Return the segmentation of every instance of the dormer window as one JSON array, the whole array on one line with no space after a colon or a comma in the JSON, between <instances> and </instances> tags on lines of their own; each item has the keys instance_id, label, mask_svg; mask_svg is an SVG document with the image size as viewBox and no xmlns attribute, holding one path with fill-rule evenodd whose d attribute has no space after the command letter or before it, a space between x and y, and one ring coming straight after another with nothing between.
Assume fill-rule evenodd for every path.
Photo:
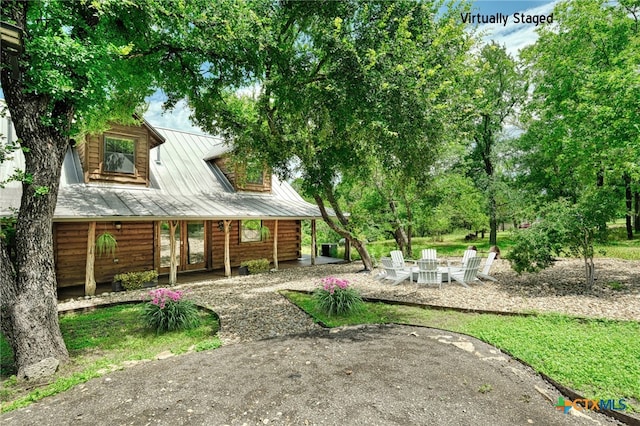
<instances>
[{"instance_id":1,"label":"dormer window","mask_svg":"<svg viewBox=\"0 0 640 426\"><path fill-rule=\"evenodd\" d=\"M135 140L131 139L109 137L105 136L104 141L103 171L115 173L134 174L135 172Z\"/></svg>"},{"instance_id":2,"label":"dormer window","mask_svg":"<svg viewBox=\"0 0 640 426\"><path fill-rule=\"evenodd\" d=\"M246 181L247 184L253 184L262 185L264 182L264 172L265 168L262 162L255 160L248 160L245 165Z\"/></svg>"}]
</instances>

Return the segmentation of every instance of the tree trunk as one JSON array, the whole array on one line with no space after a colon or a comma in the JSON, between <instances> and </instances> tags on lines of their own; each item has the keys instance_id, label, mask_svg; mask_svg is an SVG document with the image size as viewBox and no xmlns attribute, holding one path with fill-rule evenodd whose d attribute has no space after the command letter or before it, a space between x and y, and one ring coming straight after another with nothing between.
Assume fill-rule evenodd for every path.
<instances>
[{"instance_id":1,"label":"tree trunk","mask_svg":"<svg viewBox=\"0 0 640 426\"><path fill-rule=\"evenodd\" d=\"M489 182L487 194L489 203L490 235L489 240L490 245L497 245L497 206L495 198L494 167L491 155L494 143L493 136L493 132L491 128L491 117L487 114L483 114L483 127L481 137L475 139L477 143L482 145L481 154L484 166L484 170Z\"/></svg>"},{"instance_id":2,"label":"tree trunk","mask_svg":"<svg viewBox=\"0 0 640 426\"><path fill-rule=\"evenodd\" d=\"M394 237L399 248L405 256L409 256L408 250L409 244L407 235L398 216L397 209L396 205L394 200L389 200L389 206L391 211L393 215Z\"/></svg>"},{"instance_id":3,"label":"tree trunk","mask_svg":"<svg viewBox=\"0 0 640 426\"><path fill-rule=\"evenodd\" d=\"M361 257L365 270L370 272L373 268L373 263L369 253L364 242L360 241L347 230L346 226L348 222L338 205L330 189L325 189L325 194L338 218L339 224L334 221L328 214L325 207L323 199L318 194L314 194L314 198L321 212L323 218L330 228L347 240L349 240L352 246L357 250Z\"/></svg>"},{"instance_id":4,"label":"tree trunk","mask_svg":"<svg viewBox=\"0 0 640 426\"><path fill-rule=\"evenodd\" d=\"M585 267L586 283L587 290L592 290L595 279L595 266L594 262L593 257L585 257L584 259L585 263Z\"/></svg>"},{"instance_id":5,"label":"tree trunk","mask_svg":"<svg viewBox=\"0 0 640 426\"><path fill-rule=\"evenodd\" d=\"M626 223L627 239L632 241L633 237L632 214L632 201L633 201L631 185L631 178L626 172L624 175L625 189L626 219Z\"/></svg>"},{"instance_id":6,"label":"tree trunk","mask_svg":"<svg viewBox=\"0 0 640 426\"><path fill-rule=\"evenodd\" d=\"M635 191L634 194L635 213L634 214L634 229L636 233L640 233L640 191Z\"/></svg>"},{"instance_id":7,"label":"tree trunk","mask_svg":"<svg viewBox=\"0 0 640 426\"><path fill-rule=\"evenodd\" d=\"M413 219L411 204L405 199L405 204L407 212L407 233L406 231L407 239L407 252L410 258L414 257L413 256L412 242L413 230L413 225L412 227Z\"/></svg>"},{"instance_id":8,"label":"tree trunk","mask_svg":"<svg viewBox=\"0 0 640 426\"><path fill-rule=\"evenodd\" d=\"M495 205L495 199L491 199L490 202L494 205L491 209L490 214L490 229L489 242L491 246L497 245L497 234L498 224L496 216Z\"/></svg>"},{"instance_id":9,"label":"tree trunk","mask_svg":"<svg viewBox=\"0 0 640 426\"><path fill-rule=\"evenodd\" d=\"M406 235L404 231L401 227L399 227L394 230L393 234L394 240L395 240L399 250L403 252L406 256L407 244L407 242Z\"/></svg>"},{"instance_id":10,"label":"tree trunk","mask_svg":"<svg viewBox=\"0 0 640 426\"><path fill-rule=\"evenodd\" d=\"M351 262L352 261L351 252L351 244L349 240L347 239L345 239L345 248L344 257L343 257L347 262Z\"/></svg>"},{"instance_id":11,"label":"tree trunk","mask_svg":"<svg viewBox=\"0 0 640 426\"><path fill-rule=\"evenodd\" d=\"M16 131L24 151L26 176L31 176L31 183L23 182L21 202L16 224L15 247L16 258L13 264L7 251L6 244L2 243L0 306L2 331L13 350L18 379L33 379L54 373L58 364L69 358L59 327L57 307L57 286L54 261L52 228L53 216L58 194L61 166L68 144L68 130L73 114L73 108L62 102L54 103L52 112L48 110L50 100L43 96L27 94L19 81L11 80L7 70L3 69L1 75L3 90ZM57 126L46 126L43 118L50 118ZM66 123L66 128L59 123Z\"/></svg>"}]
</instances>

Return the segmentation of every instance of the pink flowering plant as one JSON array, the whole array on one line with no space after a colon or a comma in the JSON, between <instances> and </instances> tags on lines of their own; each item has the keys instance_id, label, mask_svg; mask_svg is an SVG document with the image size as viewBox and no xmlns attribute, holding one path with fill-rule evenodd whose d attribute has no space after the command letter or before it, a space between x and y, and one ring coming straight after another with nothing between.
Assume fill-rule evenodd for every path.
<instances>
[{"instance_id":1,"label":"pink flowering plant","mask_svg":"<svg viewBox=\"0 0 640 426\"><path fill-rule=\"evenodd\" d=\"M169 331L196 328L200 323L198 310L195 304L183 297L184 292L179 290L173 290L165 288L159 288L148 292L151 299L145 306L144 313L144 319L147 326L153 329L158 333Z\"/></svg>"},{"instance_id":2,"label":"pink flowering plant","mask_svg":"<svg viewBox=\"0 0 640 426\"><path fill-rule=\"evenodd\" d=\"M362 298L358 291L351 286L348 280L330 276L321 279L321 286L314 291L313 296L317 309L330 316L335 315L347 315L362 308L363 304Z\"/></svg>"}]
</instances>

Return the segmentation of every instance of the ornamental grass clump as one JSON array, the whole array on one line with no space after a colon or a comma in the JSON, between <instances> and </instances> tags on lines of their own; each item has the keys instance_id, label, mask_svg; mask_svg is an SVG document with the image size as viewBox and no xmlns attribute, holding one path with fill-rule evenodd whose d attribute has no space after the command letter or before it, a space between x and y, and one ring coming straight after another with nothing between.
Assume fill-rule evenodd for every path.
<instances>
[{"instance_id":1,"label":"ornamental grass clump","mask_svg":"<svg viewBox=\"0 0 640 426\"><path fill-rule=\"evenodd\" d=\"M349 281L331 276L321 279L322 286L316 289L313 294L314 299L317 309L330 316L335 315L346 315L359 310L363 307L363 301L361 296L358 291L349 285Z\"/></svg>"},{"instance_id":2,"label":"ornamental grass clump","mask_svg":"<svg viewBox=\"0 0 640 426\"><path fill-rule=\"evenodd\" d=\"M179 290L175 291L165 288L160 288L150 292L151 300L145 305L144 312L144 319L148 327L153 329L158 333L169 331L191 329L199 326L200 322L198 310L194 303L183 298L183 292Z\"/></svg>"}]
</instances>

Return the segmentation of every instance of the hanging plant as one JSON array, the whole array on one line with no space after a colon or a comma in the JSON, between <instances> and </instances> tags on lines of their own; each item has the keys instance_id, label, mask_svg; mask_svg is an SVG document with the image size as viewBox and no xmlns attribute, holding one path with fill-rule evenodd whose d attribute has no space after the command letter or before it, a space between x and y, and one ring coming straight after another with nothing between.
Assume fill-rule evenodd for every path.
<instances>
[{"instance_id":1,"label":"hanging plant","mask_svg":"<svg viewBox=\"0 0 640 426\"><path fill-rule=\"evenodd\" d=\"M265 226L261 226L260 229L260 230L261 239L264 241L269 239L271 235L270 229L269 228Z\"/></svg>"},{"instance_id":2,"label":"hanging plant","mask_svg":"<svg viewBox=\"0 0 640 426\"><path fill-rule=\"evenodd\" d=\"M114 235L108 232L104 232L99 236L97 237L95 242L96 248L96 254L101 257L104 255L106 255L114 258L117 247L117 243L116 239Z\"/></svg>"}]
</instances>

